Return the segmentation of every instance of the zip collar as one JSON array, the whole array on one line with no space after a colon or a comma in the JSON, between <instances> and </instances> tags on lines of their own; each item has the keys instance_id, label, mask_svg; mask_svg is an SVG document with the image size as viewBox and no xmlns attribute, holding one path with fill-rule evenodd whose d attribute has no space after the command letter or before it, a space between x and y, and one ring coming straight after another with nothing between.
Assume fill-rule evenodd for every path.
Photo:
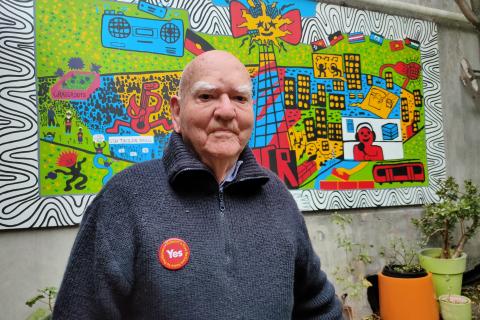
<instances>
[{"instance_id":1,"label":"zip collar","mask_svg":"<svg viewBox=\"0 0 480 320\"><path fill-rule=\"evenodd\" d=\"M170 137L164 151L163 162L168 178L169 183L176 189L187 191L191 191L195 190L202 191L219 191L219 185L212 171L206 165L202 163L191 149L185 145L180 134L173 132ZM232 181L225 181L222 185L224 189L238 189L240 190L253 187L259 187L265 184L269 179L267 172L258 164L250 148L247 145L238 158L242 163Z\"/></svg>"}]
</instances>

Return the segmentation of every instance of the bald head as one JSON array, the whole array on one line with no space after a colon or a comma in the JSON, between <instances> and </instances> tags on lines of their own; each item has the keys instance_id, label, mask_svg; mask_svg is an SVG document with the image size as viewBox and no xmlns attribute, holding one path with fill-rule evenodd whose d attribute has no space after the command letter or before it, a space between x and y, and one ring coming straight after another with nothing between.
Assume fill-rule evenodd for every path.
<instances>
[{"instance_id":1,"label":"bald head","mask_svg":"<svg viewBox=\"0 0 480 320\"><path fill-rule=\"evenodd\" d=\"M194 87L203 84L198 82L203 76L211 70L219 68L224 70L224 72L228 72L235 70L243 74L248 80L248 85L245 89L251 94L252 90L252 85L248 71L240 60L230 53L225 51L218 50L214 50L205 52L198 56L185 66L179 83L178 96L183 99L187 93L191 92ZM203 83L204 85L208 85L207 83Z\"/></svg>"}]
</instances>

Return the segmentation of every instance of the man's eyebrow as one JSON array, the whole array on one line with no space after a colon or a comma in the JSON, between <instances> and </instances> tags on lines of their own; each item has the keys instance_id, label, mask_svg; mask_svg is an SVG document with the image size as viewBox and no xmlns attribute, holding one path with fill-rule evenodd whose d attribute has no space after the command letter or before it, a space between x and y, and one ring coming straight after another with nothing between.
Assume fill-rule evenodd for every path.
<instances>
[{"instance_id":1,"label":"man's eyebrow","mask_svg":"<svg viewBox=\"0 0 480 320\"><path fill-rule=\"evenodd\" d=\"M252 87L250 85L246 84L244 85L242 85L235 88L236 91L241 94L245 94L251 96L252 94Z\"/></svg>"},{"instance_id":2,"label":"man's eyebrow","mask_svg":"<svg viewBox=\"0 0 480 320\"><path fill-rule=\"evenodd\" d=\"M219 87L215 85L205 81L197 81L197 82L193 84L191 88L191 92L194 93L202 91L214 91L218 89L219 89ZM234 89L237 93L246 95L251 96L252 96L252 86L247 84L246 84L235 87Z\"/></svg>"},{"instance_id":3,"label":"man's eyebrow","mask_svg":"<svg viewBox=\"0 0 480 320\"><path fill-rule=\"evenodd\" d=\"M205 81L199 81L195 83L194 83L191 88L191 92L194 93L200 91L212 91L217 89L218 87L212 84Z\"/></svg>"}]
</instances>

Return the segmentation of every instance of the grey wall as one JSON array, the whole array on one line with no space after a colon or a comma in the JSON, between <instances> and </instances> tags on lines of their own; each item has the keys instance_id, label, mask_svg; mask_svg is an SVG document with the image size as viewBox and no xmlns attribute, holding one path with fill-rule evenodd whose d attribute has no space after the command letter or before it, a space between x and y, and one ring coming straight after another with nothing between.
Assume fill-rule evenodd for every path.
<instances>
[{"instance_id":1,"label":"grey wall","mask_svg":"<svg viewBox=\"0 0 480 320\"><path fill-rule=\"evenodd\" d=\"M65 228L61 229L26 230L22 231L0 231L0 319L25 319L32 310L24 302L37 294L37 290L49 286L59 286L74 239L79 228Z\"/></svg>"},{"instance_id":2,"label":"grey wall","mask_svg":"<svg viewBox=\"0 0 480 320\"><path fill-rule=\"evenodd\" d=\"M475 68L480 69L479 38L471 29L442 24L439 27L439 44L440 50L443 115L445 127L445 144L447 159L447 175L453 175L460 180L470 178L480 185L480 137L478 133L480 126L480 102L467 94L459 79L459 62L462 57L467 57ZM59 286L69 253L78 228L38 230L0 232L0 319L24 319L30 311L24 303L27 299L36 294L36 289L48 286ZM340 213L352 215L354 222L348 231L354 239L379 246L391 235L401 235L407 238L416 238L417 234L410 222L410 218L419 216L423 210L419 207L403 207L344 211ZM305 216L314 246L321 257L324 269L331 274L336 266L345 264L346 258L336 247L335 234L329 213L321 212L321 214L306 214ZM439 9L459 12L454 2L450 0L409 0L404 3L419 4ZM469 267L480 263L480 233L466 248L469 255ZM369 313L369 308L365 299L351 301L357 311L357 317ZM366 272L379 272L383 262L378 256ZM366 0L351 1L352 4L364 4ZM372 5L368 8L374 10L376 6ZM386 6L390 1L382 1ZM403 12L396 12L398 16Z\"/></svg>"}]
</instances>

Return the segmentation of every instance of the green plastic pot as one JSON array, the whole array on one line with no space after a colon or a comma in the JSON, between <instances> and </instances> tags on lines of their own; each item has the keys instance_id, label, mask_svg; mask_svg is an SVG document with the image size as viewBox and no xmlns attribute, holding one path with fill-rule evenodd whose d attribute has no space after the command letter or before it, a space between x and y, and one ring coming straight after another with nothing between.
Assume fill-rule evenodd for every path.
<instances>
[{"instance_id":1,"label":"green plastic pot","mask_svg":"<svg viewBox=\"0 0 480 320\"><path fill-rule=\"evenodd\" d=\"M447 259L439 258L441 254L441 248L427 248L420 251L418 255L420 264L423 268L432 273L432 277L435 289L436 296L439 297L445 294L461 295L462 280L462 276L466 269L466 261L467 257L466 253L462 253L459 258L451 259Z\"/></svg>"},{"instance_id":2,"label":"green plastic pot","mask_svg":"<svg viewBox=\"0 0 480 320\"><path fill-rule=\"evenodd\" d=\"M471 300L465 296L455 295L451 295L447 294L439 297L440 307L442 318L444 320L472 320L472 309Z\"/></svg>"}]
</instances>

